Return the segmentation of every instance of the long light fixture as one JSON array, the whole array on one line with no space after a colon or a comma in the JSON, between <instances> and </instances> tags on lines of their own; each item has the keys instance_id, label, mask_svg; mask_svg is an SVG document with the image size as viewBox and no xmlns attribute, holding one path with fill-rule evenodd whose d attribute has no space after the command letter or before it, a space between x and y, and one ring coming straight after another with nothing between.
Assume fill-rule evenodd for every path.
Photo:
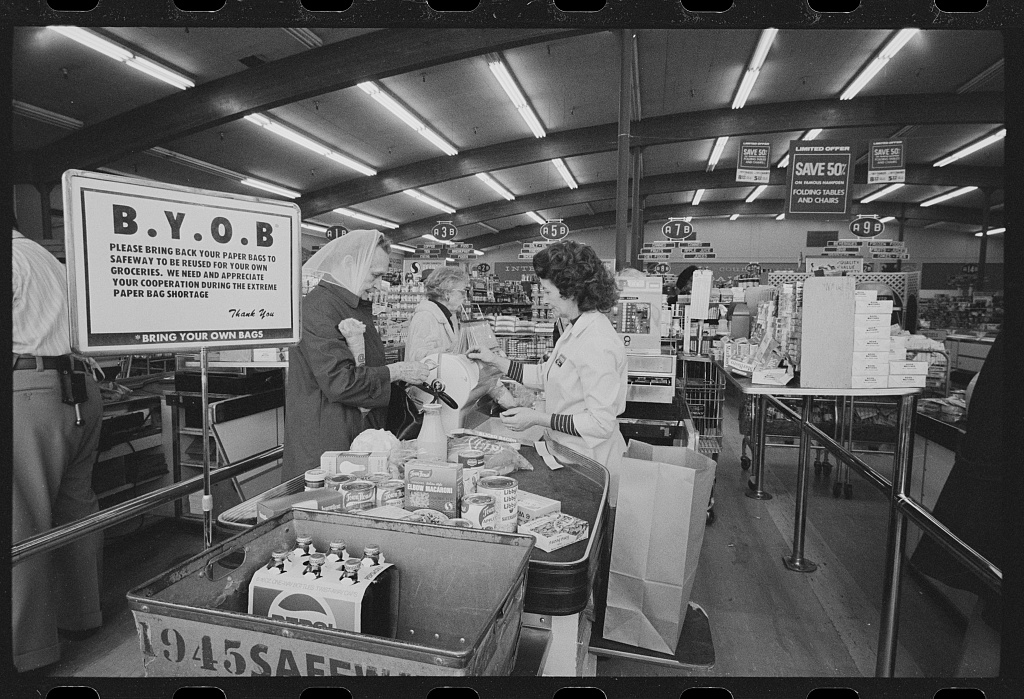
<instances>
[{"instance_id":1,"label":"long light fixture","mask_svg":"<svg viewBox=\"0 0 1024 699\"><path fill-rule=\"evenodd\" d=\"M691 206L697 206L700 202L702 197L706 190L702 188L701 189L697 189L691 201Z\"/></svg>"},{"instance_id":2,"label":"long light fixture","mask_svg":"<svg viewBox=\"0 0 1024 699\"><path fill-rule=\"evenodd\" d=\"M397 116L411 128L447 155L452 156L458 153L457 149L428 126L408 109L399 103L397 99L385 91L383 87L369 81L360 83L357 86L392 113Z\"/></svg>"},{"instance_id":3,"label":"long light fixture","mask_svg":"<svg viewBox=\"0 0 1024 699\"><path fill-rule=\"evenodd\" d=\"M484 182L491 188L504 198L511 201L515 199L515 197L512 193L497 182L488 173L477 173L476 176Z\"/></svg>"},{"instance_id":4,"label":"long light fixture","mask_svg":"<svg viewBox=\"0 0 1024 699\"><path fill-rule=\"evenodd\" d=\"M404 193L445 213L455 213L455 209L437 200L414 189L406 189Z\"/></svg>"},{"instance_id":5,"label":"long light fixture","mask_svg":"<svg viewBox=\"0 0 1024 699\"><path fill-rule=\"evenodd\" d=\"M989 236L1004 233L1006 229L1002 227L991 229L985 232L985 235ZM982 237L982 232L981 231L974 233L975 237Z\"/></svg>"},{"instance_id":6,"label":"long light fixture","mask_svg":"<svg viewBox=\"0 0 1024 699\"><path fill-rule=\"evenodd\" d=\"M767 54L778 31L776 28L767 28L762 31L752 59L742 79L732 104L732 109L738 109L743 107L759 74L760 69L765 61Z\"/></svg>"},{"instance_id":7,"label":"long light fixture","mask_svg":"<svg viewBox=\"0 0 1024 699\"><path fill-rule=\"evenodd\" d=\"M249 177L245 177L241 181L242 184L280 195L288 198L295 199L300 197L301 193L273 184Z\"/></svg>"},{"instance_id":8,"label":"long light fixture","mask_svg":"<svg viewBox=\"0 0 1024 699\"><path fill-rule=\"evenodd\" d=\"M329 227L310 223L304 221L301 223L301 227L309 229L319 233L326 233Z\"/></svg>"},{"instance_id":9,"label":"long light fixture","mask_svg":"<svg viewBox=\"0 0 1024 699\"><path fill-rule=\"evenodd\" d=\"M738 219L739 218L739 214L732 214L729 218L730 221L734 221Z\"/></svg>"},{"instance_id":10,"label":"long light fixture","mask_svg":"<svg viewBox=\"0 0 1024 699\"><path fill-rule=\"evenodd\" d=\"M807 131L797 140L809 141L813 141L822 133L823 129L819 128L815 128ZM788 151L785 156L777 163L776 167L780 168L784 168L788 166L790 159Z\"/></svg>"},{"instance_id":11,"label":"long light fixture","mask_svg":"<svg viewBox=\"0 0 1024 699\"><path fill-rule=\"evenodd\" d=\"M481 256L485 255L485 252L478 250L475 249L471 251L474 255Z\"/></svg>"},{"instance_id":12,"label":"long light fixture","mask_svg":"<svg viewBox=\"0 0 1024 699\"><path fill-rule=\"evenodd\" d=\"M424 238L432 242L441 244L446 245L452 245L451 241L447 241L437 238L431 234L425 234L419 237Z\"/></svg>"},{"instance_id":13,"label":"long light fixture","mask_svg":"<svg viewBox=\"0 0 1024 699\"><path fill-rule=\"evenodd\" d=\"M978 189L978 186L965 186L938 196L920 203L919 206L924 207L928 207L962 195Z\"/></svg>"},{"instance_id":14,"label":"long light fixture","mask_svg":"<svg viewBox=\"0 0 1024 699\"><path fill-rule=\"evenodd\" d=\"M335 208L334 211L342 215L382 226L389 229L395 229L399 228L398 224L393 223L370 215L364 214L345 208Z\"/></svg>"},{"instance_id":15,"label":"long light fixture","mask_svg":"<svg viewBox=\"0 0 1024 699\"><path fill-rule=\"evenodd\" d=\"M76 130L84 127L83 121L17 100L12 100L13 112L21 116L62 128L70 130Z\"/></svg>"},{"instance_id":16,"label":"long light fixture","mask_svg":"<svg viewBox=\"0 0 1024 699\"><path fill-rule=\"evenodd\" d=\"M686 222L691 222L692 218L692 216L686 216L682 219Z\"/></svg>"},{"instance_id":17,"label":"long light fixture","mask_svg":"<svg viewBox=\"0 0 1024 699\"><path fill-rule=\"evenodd\" d=\"M840 100L850 100L860 92L870 81L903 47L920 29L914 28L905 28L896 33L873 59L866 65L862 69L840 96Z\"/></svg>"},{"instance_id":18,"label":"long light fixture","mask_svg":"<svg viewBox=\"0 0 1024 699\"><path fill-rule=\"evenodd\" d=\"M860 203L864 204L869 203L881 197L891 193L903 187L905 183L894 183L880 190L876 191L860 200Z\"/></svg>"},{"instance_id":19,"label":"long light fixture","mask_svg":"<svg viewBox=\"0 0 1024 699\"><path fill-rule=\"evenodd\" d=\"M722 136L717 138L713 147L706 169L709 172L713 170L717 164L729 139L729 136Z\"/></svg>"},{"instance_id":20,"label":"long light fixture","mask_svg":"<svg viewBox=\"0 0 1024 699\"><path fill-rule=\"evenodd\" d=\"M543 218L533 211L527 211L526 214L530 218L537 223L542 225L546 223L546 222Z\"/></svg>"},{"instance_id":21,"label":"long light fixture","mask_svg":"<svg viewBox=\"0 0 1024 699\"><path fill-rule=\"evenodd\" d=\"M114 42L107 39L92 31L78 27L64 26L49 26L48 28L100 53L180 89L184 90L195 86L195 82L188 78L174 71L136 54Z\"/></svg>"},{"instance_id":22,"label":"long light fixture","mask_svg":"<svg viewBox=\"0 0 1024 699\"><path fill-rule=\"evenodd\" d=\"M498 56L493 56L488 59L488 66L491 71L513 104L536 138L542 138L547 135L532 107L526 99L502 58Z\"/></svg>"},{"instance_id":23,"label":"long light fixture","mask_svg":"<svg viewBox=\"0 0 1024 699\"><path fill-rule=\"evenodd\" d=\"M977 151L1001 140L1006 137L1006 128L1001 128L1000 130L985 137L941 159L933 164L934 167L943 167Z\"/></svg>"},{"instance_id":24,"label":"long light fixture","mask_svg":"<svg viewBox=\"0 0 1024 699\"><path fill-rule=\"evenodd\" d=\"M778 162L777 167L780 168L784 168L788 166L790 158L788 151L787 154Z\"/></svg>"},{"instance_id":25,"label":"long light fixture","mask_svg":"<svg viewBox=\"0 0 1024 699\"><path fill-rule=\"evenodd\" d=\"M780 221L785 219L785 213L781 213L775 217L775 220Z\"/></svg>"},{"instance_id":26,"label":"long light fixture","mask_svg":"<svg viewBox=\"0 0 1024 699\"><path fill-rule=\"evenodd\" d=\"M764 192L768 185L761 184L744 200L749 203L754 201Z\"/></svg>"},{"instance_id":27,"label":"long light fixture","mask_svg":"<svg viewBox=\"0 0 1024 699\"><path fill-rule=\"evenodd\" d=\"M575 180L564 162L561 158L556 158L551 161L555 166L559 173L562 177L566 184L571 189L578 189L578 184Z\"/></svg>"},{"instance_id":28,"label":"long light fixture","mask_svg":"<svg viewBox=\"0 0 1024 699\"><path fill-rule=\"evenodd\" d=\"M415 252L414 248L406 246L396 243L391 243L391 248L399 250L403 252Z\"/></svg>"},{"instance_id":29,"label":"long light fixture","mask_svg":"<svg viewBox=\"0 0 1024 699\"><path fill-rule=\"evenodd\" d=\"M364 175L371 176L377 175L377 171L314 140L298 132L293 129L273 120L262 114L245 115L245 119L262 127L271 132L318 154L333 160Z\"/></svg>"},{"instance_id":30,"label":"long light fixture","mask_svg":"<svg viewBox=\"0 0 1024 699\"><path fill-rule=\"evenodd\" d=\"M887 216L879 220L881 223L885 223L896 220L896 216Z\"/></svg>"}]
</instances>

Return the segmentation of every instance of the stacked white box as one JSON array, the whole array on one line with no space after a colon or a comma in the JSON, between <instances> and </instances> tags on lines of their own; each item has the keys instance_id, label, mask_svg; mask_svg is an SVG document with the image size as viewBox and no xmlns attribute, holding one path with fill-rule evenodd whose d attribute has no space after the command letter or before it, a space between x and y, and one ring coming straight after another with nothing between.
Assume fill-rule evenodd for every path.
<instances>
[{"instance_id":1,"label":"stacked white box","mask_svg":"<svg viewBox=\"0 0 1024 699\"><path fill-rule=\"evenodd\" d=\"M852 388L884 388L888 387L889 361L889 348L890 318L892 301L877 301L877 291L862 290L856 292L854 323L854 355L852 369Z\"/></svg>"}]
</instances>

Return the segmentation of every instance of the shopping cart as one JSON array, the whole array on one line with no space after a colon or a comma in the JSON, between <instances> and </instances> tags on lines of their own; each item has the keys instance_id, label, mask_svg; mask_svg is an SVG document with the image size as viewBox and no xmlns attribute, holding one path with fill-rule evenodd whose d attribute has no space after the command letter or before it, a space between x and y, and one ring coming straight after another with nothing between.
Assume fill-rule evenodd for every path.
<instances>
[{"instance_id":1,"label":"shopping cart","mask_svg":"<svg viewBox=\"0 0 1024 699\"><path fill-rule=\"evenodd\" d=\"M723 445L723 415L725 378L715 363L708 357L695 355L682 357L683 366L681 374L683 399L698 436L697 451L717 461ZM711 524L715 521L713 487L707 510L707 523Z\"/></svg>"}]
</instances>

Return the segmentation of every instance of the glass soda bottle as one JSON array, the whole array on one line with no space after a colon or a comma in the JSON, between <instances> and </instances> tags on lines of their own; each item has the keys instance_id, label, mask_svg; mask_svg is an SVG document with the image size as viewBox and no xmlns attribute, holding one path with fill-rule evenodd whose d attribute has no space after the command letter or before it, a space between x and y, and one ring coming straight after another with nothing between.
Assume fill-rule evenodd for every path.
<instances>
[{"instance_id":1,"label":"glass soda bottle","mask_svg":"<svg viewBox=\"0 0 1024 699\"><path fill-rule=\"evenodd\" d=\"M358 584L366 586L361 602L360 617L360 632L390 638L396 637L398 625L398 606L399 596L398 571L393 565L378 571L376 575L370 579L359 580L363 566L361 559L351 558L345 561L342 580L351 580L351 584Z\"/></svg>"},{"instance_id":2,"label":"glass soda bottle","mask_svg":"<svg viewBox=\"0 0 1024 699\"><path fill-rule=\"evenodd\" d=\"M321 553L314 553L310 555L305 568L302 573L303 576L309 576L313 578L320 578L322 574L322 571L326 558L325 554Z\"/></svg>"},{"instance_id":3,"label":"glass soda bottle","mask_svg":"<svg viewBox=\"0 0 1024 699\"><path fill-rule=\"evenodd\" d=\"M310 555L316 552L316 550L312 543L312 537L306 536L300 536L296 538L296 547L291 554L291 563L289 570L301 573L304 571Z\"/></svg>"},{"instance_id":4,"label":"glass soda bottle","mask_svg":"<svg viewBox=\"0 0 1024 699\"><path fill-rule=\"evenodd\" d=\"M344 541L335 541L329 543L329 551L326 558L326 565L336 569L340 569L347 558L349 558Z\"/></svg>"},{"instance_id":5,"label":"glass soda bottle","mask_svg":"<svg viewBox=\"0 0 1024 699\"><path fill-rule=\"evenodd\" d=\"M279 574L284 574L287 570L287 565L291 552L285 548L281 550L277 550L272 552L270 561L267 565L267 569L270 570L277 569Z\"/></svg>"}]
</instances>

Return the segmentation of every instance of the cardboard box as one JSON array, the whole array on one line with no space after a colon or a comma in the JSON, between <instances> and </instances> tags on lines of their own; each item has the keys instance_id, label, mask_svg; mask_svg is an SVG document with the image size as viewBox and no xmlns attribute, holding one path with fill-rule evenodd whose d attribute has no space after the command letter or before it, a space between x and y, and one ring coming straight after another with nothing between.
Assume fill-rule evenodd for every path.
<instances>
[{"instance_id":1,"label":"cardboard box","mask_svg":"<svg viewBox=\"0 0 1024 699\"><path fill-rule=\"evenodd\" d=\"M853 360L855 364L858 362L870 362L874 363L881 362L886 362L890 360L890 353L882 351L866 351L862 352L853 352Z\"/></svg>"},{"instance_id":2,"label":"cardboard box","mask_svg":"<svg viewBox=\"0 0 1024 699\"><path fill-rule=\"evenodd\" d=\"M927 375L922 374L890 374L888 378L888 387L895 388L917 387L922 388L926 386Z\"/></svg>"},{"instance_id":3,"label":"cardboard box","mask_svg":"<svg viewBox=\"0 0 1024 699\"><path fill-rule=\"evenodd\" d=\"M274 347L270 348L252 348L252 362L275 362L279 361L279 348Z\"/></svg>"},{"instance_id":4,"label":"cardboard box","mask_svg":"<svg viewBox=\"0 0 1024 699\"><path fill-rule=\"evenodd\" d=\"M857 298L855 302L855 314L875 313L882 314L891 314L893 309L893 300L866 300Z\"/></svg>"},{"instance_id":5,"label":"cardboard box","mask_svg":"<svg viewBox=\"0 0 1024 699\"><path fill-rule=\"evenodd\" d=\"M905 349L907 345L910 336L906 335L892 335L891 338L891 343L894 348L898 348Z\"/></svg>"},{"instance_id":6,"label":"cardboard box","mask_svg":"<svg viewBox=\"0 0 1024 699\"><path fill-rule=\"evenodd\" d=\"M871 388L888 388L888 375L857 375L852 377L852 388L860 389Z\"/></svg>"},{"instance_id":7,"label":"cardboard box","mask_svg":"<svg viewBox=\"0 0 1024 699\"><path fill-rule=\"evenodd\" d=\"M411 460L405 464L405 480L406 488L405 510L431 509L440 512L449 518L459 517L461 513L461 501L464 493L463 468L460 463L445 463Z\"/></svg>"},{"instance_id":8,"label":"cardboard box","mask_svg":"<svg viewBox=\"0 0 1024 699\"><path fill-rule=\"evenodd\" d=\"M891 361L889 365L890 366L889 373L903 375L927 375L929 365L927 361Z\"/></svg>"},{"instance_id":9,"label":"cardboard box","mask_svg":"<svg viewBox=\"0 0 1024 699\"><path fill-rule=\"evenodd\" d=\"M361 472L369 473L371 452L337 451L327 451L322 453L320 463L320 468L326 471L329 475L352 474Z\"/></svg>"},{"instance_id":10,"label":"cardboard box","mask_svg":"<svg viewBox=\"0 0 1024 699\"><path fill-rule=\"evenodd\" d=\"M871 313L858 313L854 315L855 321L855 328L860 326L871 325L882 325L887 327L891 325L889 314Z\"/></svg>"},{"instance_id":11,"label":"cardboard box","mask_svg":"<svg viewBox=\"0 0 1024 699\"><path fill-rule=\"evenodd\" d=\"M555 500L519 489L517 493L518 515L518 525L521 526L525 523L554 512L561 512L561 505L560 501Z\"/></svg>"},{"instance_id":12,"label":"cardboard box","mask_svg":"<svg viewBox=\"0 0 1024 699\"><path fill-rule=\"evenodd\" d=\"M263 521L274 517L290 510L295 507L341 512L344 502L344 493L325 488L320 488L312 491L305 491L262 500L256 503L257 515L257 521Z\"/></svg>"},{"instance_id":13,"label":"cardboard box","mask_svg":"<svg viewBox=\"0 0 1024 699\"><path fill-rule=\"evenodd\" d=\"M888 361L867 362L854 360L852 370L853 376L861 376L865 375L882 376L888 375L890 371L890 367Z\"/></svg>"},{"instance_id":14,"label":"cardboard box","mask_svg":"<svg viewBox=\"0 0 1024 699\"><path fill-rule=\"evenodd\" d=\"M559 512L554 512L534 520L519 525L517 533L533 535L536 541L535 546L545 552L550 552L560 549L573 543L587 539L589 535L589 525L587 521L576 517Z\"/></svg>"},{"instance_id":15,"label":"cardboard box","mask_svg":"<svg viewBox=\"0 0 1024 699\"><path fill-rule=\"evenodd\" d=\"M869 337L888 337L890 331L890 327L888 323L883 324L879 323L873 324L862 324L854 326L854 339Z\"/></svg>"},{"instance_id":16,"label":"cardboard box","mask_svg":"<svg viewBox=\"0 0 1024 699\"><path fill-rule=\"evenodd\" d=\"M853 348L854 352L863 352L867 351L882 352L888 352L889 348L889 340L888 336L880 337L859 337L855 335Z\"/></svg>"},{"instance_id":17,"label":"cardboard box","mask_svg":"<svg viewBox=\"0 0 1024 699\"><path fill-rule=\"evenodd\" d=\"M888 361L907 361L907 350L901 347L898 348L891 345L888 355Z\"/></svg>"},{"instance_id":18,"label":"cardboard box","mask_svg":"<svg viewBox=\"0 0 1024 699\"><path fill-rule=\"evenodd\" d=\"M877 300L877 290L873 289L871 290L855 290L855 301L873 301Z\"/></svg>"},{"instance_id":19,"label":"cardboard box","mask_svg":"<svg viewBox=\"0 0 1024 699\"><path fill-rule=\"evenodd\" d=\"M383 505L369 509L351 513L356 515L370 517L397 520L407 519L414 516L412 512L403 508L392 505Z\"/></svg>"}]
</instances>

